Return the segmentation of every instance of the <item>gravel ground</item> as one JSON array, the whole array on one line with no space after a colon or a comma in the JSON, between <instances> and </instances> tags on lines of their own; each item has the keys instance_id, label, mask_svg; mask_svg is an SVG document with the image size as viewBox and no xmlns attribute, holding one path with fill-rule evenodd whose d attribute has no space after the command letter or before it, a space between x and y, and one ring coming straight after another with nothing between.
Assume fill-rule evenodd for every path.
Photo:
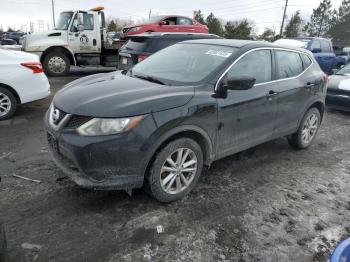
<instances>
[{"instance_id":1,"label":"gravel ground","mask_svg":"<svg viewBox=\"0 0 350 262\"><path fill-rule=\"evenodd\" d=\"M6 222L7 228L10 262L25 261L201 261L327 261L330 253L340 240L350 235L350 190L350 114L328 110L320 132L313 146L306 151L297 151L290 148L285 139L278 139L242 153L215 162L209 170L205 171L193 192L181 201L169 204L161 204L149 197L141 190L134 190L132 197L121 191L113 192L94 192L81 189L68 180L60 178L60 173L48 156L47 145L42 124L42 117L52 98L23 106L12 120L0 122L0 174L2 178L0 185L0 215ZM90 73L96 73L102 70L75 70L70 77L50 79L54 94L63 84ZM38 183L13 177L14 174L42 181Z\"/></svg>"}]
</instances>

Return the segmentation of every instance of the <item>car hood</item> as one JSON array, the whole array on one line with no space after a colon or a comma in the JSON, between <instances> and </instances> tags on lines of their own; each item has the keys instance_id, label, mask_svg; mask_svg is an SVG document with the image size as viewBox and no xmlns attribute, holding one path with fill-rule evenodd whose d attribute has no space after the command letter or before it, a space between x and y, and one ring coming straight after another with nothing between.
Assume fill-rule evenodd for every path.
<instances>
[{"instance_id":1,"label":"car hood","mask_svg":"<svg viewBox=\"0 0 350 262\"><path fill-rule=\"evenodd\" d=\"M341 87L345 85L349 86L350 89L350 75L332 75L329 80L328 89L339 89L339 86L341 86Z\"/></svg>"},{"instance_id":2,"label":"car hood","mask_svg":"<svg viewBox=\"0 0 350 262\"><path fill-rule=\"evenodd\" d=\"M124 75L119 72L112 72L114 73L101 74L89 76L75 81L69 84L55 95L53 102L55 106L64 112L77 115L99 117L114 118L141 115L182 106L189 102L194 94L194 87L186 86L171 86L161 85Z\"/></svg>"}]
</instances>

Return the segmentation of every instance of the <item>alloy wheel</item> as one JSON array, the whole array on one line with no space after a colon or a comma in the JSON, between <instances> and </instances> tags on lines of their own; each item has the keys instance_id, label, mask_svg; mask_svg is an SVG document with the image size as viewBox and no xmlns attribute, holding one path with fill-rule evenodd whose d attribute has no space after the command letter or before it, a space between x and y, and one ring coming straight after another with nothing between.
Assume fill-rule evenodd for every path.
<instances>
[{"instance_id":1,"label":"alloy wheel","mask_svg":"<svg viewBox=\"0 0 350 262\"><path fill-rule=\"evenodd\" d=\"M11 101L9 97L5 94L0 92L0 117L7 115L11 109Z\"/></svg>"},{"instance_id":2,"label":"alloy wheel","mask_svg":"<svg viewBox=\"0 0 350 262\"><path fill-rule=\"evenodd\" d=\"M186 148L179 148L167 157L161 169L160 174L160 180L161 186L164 191L169 194L177 194L187 189L192 182L196 174L198 161L196 156L194 152L190 149Z\"/></svg>"},{"instance_id":3,"label":"alloy wheel","mask_svg":"<svg viewBox=\"0 0 350 262\"><path fill-rule=\"evenodd\" d=\"M319 122L318 116L317 115L313 113L314 114L309 115L306 120L303 126L301 140L302 138L302 142L304 145L308 145L313 139L314 138L318 128Z\"/></svg>"}]
</instances>

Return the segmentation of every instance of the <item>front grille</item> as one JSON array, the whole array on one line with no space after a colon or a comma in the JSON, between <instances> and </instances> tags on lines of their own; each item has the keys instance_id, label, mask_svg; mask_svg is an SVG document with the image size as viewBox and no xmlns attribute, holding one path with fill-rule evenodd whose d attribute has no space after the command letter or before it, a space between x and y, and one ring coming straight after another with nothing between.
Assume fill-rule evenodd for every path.
<instances>
[{"instance_id":1,"label":"front grille","mask_svg":"<svg viewBox=\"0 0 350 262\"><path fill-rule=\"evenodd\" d=\"M93 119L93 117L83 116L73 115L68 122L65 127L65 128L70 129L75 129L86 123L92 119Z\"/></svg>"}]
</instances>

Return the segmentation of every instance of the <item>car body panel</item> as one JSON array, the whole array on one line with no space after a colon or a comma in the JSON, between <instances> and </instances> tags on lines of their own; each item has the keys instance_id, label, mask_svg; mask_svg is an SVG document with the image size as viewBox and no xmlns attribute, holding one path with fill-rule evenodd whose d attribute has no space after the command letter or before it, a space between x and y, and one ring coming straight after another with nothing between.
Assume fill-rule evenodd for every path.
<instances>
[{"instance_id":1,"label":"car body panel","mask_svg":"<svg viewBox=\"0 0 350 262\"><path fill-rule=\"evenodd\" d=\"M21 65L21 63L26 62L39 62L39 58L36 55L23 52L16 51L2 50L0 48L0 55L2 58L0 61L0 84L7 86L15 90L19 97L21 104L37 100L42 99L50 95L50 85L46 76L44 73L40 73L34 74L33 71Z\"/></svg>"},{"instance_id":2,"label":"car body panel","mask_svg":"<svg viewBox=\"0 0 350 262\"><path fill-rule=\"evenodd\" d=\"M55 106L67 113L78 115L87 116L104 117L106 118L115 117L113 118L148 114L149 113L179 107L187 103L193 97L194 93L193 88L168 86L152 83L139 79L126 76L119 73L109 73L107 74L102 74L98 77L76 84L70 85L58 92L53 101Z\"/></svg>"}]
</instances>

